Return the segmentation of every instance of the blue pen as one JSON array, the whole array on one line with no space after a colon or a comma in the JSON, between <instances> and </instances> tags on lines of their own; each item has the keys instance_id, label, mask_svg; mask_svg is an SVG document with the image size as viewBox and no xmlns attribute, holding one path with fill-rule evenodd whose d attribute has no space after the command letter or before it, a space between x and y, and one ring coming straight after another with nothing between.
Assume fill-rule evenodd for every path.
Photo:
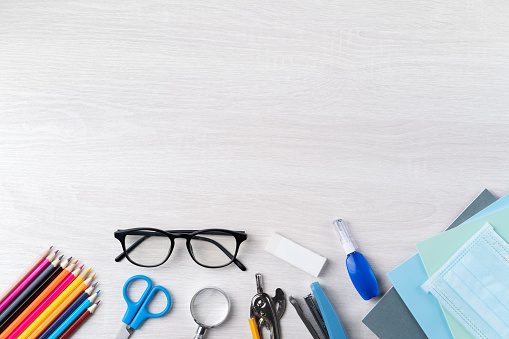
<instances>
[{"instance_id":1,"label":"blue pen","mask_svg":"<svg viewBox=\"0 0 509 339\"><path fill-rule=\"evenodd\" d=\"M93 304L100 290L93 294L93 295L86 299L80 304L78 308L76 308L72 314L65 319L47 339L57 339L75 320Z\"/></svg>"},{"instance_id":2,"label":"blue pen","mask_svg":"<svg viewBox=\"0 0 509 339\"><path fill-rule=\"evenodd\" d=\"M351 280L358 292L364 300L368 300L379 295L379 289L375 275L371 267L363 255L357 251L358 247L352 235L346 222L342 219L338 219L333 222L335 230L338 235L347 255L346 262L346 266Z\"/></svg>"}]
</instances>

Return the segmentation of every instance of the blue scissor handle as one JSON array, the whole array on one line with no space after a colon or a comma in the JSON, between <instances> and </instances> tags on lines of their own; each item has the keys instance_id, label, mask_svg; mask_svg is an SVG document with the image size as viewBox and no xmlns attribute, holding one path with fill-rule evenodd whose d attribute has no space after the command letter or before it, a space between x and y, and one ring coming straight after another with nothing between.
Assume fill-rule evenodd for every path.
<instances>
[{"instance_id":1,"label":"blue scissor handle","mask_svg":"<svg viewBox=\"0 0 509 339\"><path fill-rule=\"evenodd\" d=\"M150 278L146 276L142 275L136 275L129 278L125 283L123 289L123 296L127 304L127 309L122 321L129 326L140 309L143 303L149 294L152 288L153 284ZM129 285L135 280L142 280L146 281L148 285L140 298L137 302L133 302L129 297L127 292Z\"/></svg>"},{"instance_id":2,"label":"blue scissor handle","mask_svg":"<svg viewBox=\"0 0 509 339\"><path fill-rule=\"evenodd\" d=\"M158 285L153 287L146 299L143 303L140 310L136 315L131 323L130 327L136 330L147 318L157 318L162 316L168 312L171 307L172 302L171 297L168 291L163 287ZM164 293L167 299L167 304L164 310L160 312L155 314L148 311L148 305L158 291L160 291Z\"/></svg>"},{"instance_id":3,"label":"blue scissor handle","mask_svg":"<svg viewBox=\"0 0 509 339\"><path fill-rule=\"evenodd\" d=\"M172 303L170 294L163 286L156 286L152 288L153 284L149 277L142 275L137 275L128 279L124 285L123 290L123 296L128 306L126 312L122 321L135 330L148 318L155 318L160 317L167 313L170 308ZM146 281L148 285L140 298L137 302L133 302L128 296L127 292L129 285L135 280L142 280ZM158 291L160 291L164 293L167 299L167 303L166 307L162 312L155 314L148 311L148 305Z\"/></svg>"}]
</instances>

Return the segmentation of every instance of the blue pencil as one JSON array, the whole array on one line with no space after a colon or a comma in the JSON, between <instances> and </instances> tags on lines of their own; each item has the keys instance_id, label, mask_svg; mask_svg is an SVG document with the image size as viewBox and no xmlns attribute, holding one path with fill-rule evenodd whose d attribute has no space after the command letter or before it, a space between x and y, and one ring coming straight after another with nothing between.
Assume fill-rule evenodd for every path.
<instances>
[{"instance_id":1,"label":"blue pencil","mask_svg":"<svg viewBox=\"0 0 509 339\"><path fill-rule=\"evenodd\" d=\"M77 318L81 315L92 305L100 291L97 291L96 293L87 299L62 323L47 339L56 339L69 328Z\"/></svg>"},{"instance_id":2,"label":"blue pencil","mask_svg":"<svg viewBox=\"0 0 509 339\"><path fill-rule=\"evenodd\" d=\"M95 287L98 283L95 283L79 295L65 310L65 311L60 314L51 324L37 339L45 339L49 338L56 329L75 311L86 301L87 301L91 294L92 294Z\"/></svg>"}]
</instances>

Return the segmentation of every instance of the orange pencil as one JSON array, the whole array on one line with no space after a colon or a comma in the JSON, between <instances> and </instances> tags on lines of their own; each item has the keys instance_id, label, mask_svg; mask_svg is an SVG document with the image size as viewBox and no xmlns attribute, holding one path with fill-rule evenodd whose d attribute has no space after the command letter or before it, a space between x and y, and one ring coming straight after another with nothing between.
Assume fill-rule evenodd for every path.
<instances>
[{"instance_id":1,"label":"orange pencil","mask_svg":"<svg viewBox=\"0 0 509 339\"><path fill-rule=\"evenodd\" d=\"M87 289L95 275L83 281L82 279L86 278L90 269L83 274L79 276L75 281L54 300L18 338L19 339L36 339L72 302L75 299L85 290ZM77 281L81 280L81 283L77 286L75 286Z\"/></svg>"},{"instance_id":2,"label":"orange pencil","mask_svg":"<svg viewBox=\"0 0 509 339\"><path fill-rule=\"evenodd\" d=\"M54 294L58 291L58 295L56 298L52 299L48 297L39 307L39 308L43 307L43 311L41 313L37 314L32 313L24 322L29 324L24 330L20 331L20 328L16 329L11 335L8 339L21 338L26 339L42 322L51 312L49 309L53 305L57 305L61 303L68 296L81 284L88 274L90 269L82 273L71 282L63 291L59 291L55 290Z\"/></svg>"},{"instance_id":3,"label":"orange pencil","mask_svg":"<svg viewBox=\"0 0 509 339\"><path fill-rule=\"evenodd\" d=\"M27 318L57 287L71 274L78 276L81 270L82 269L78 269L73 272L74 267L75 267L78 260L67 267L53 280L51 284L47 286L36 299L0 334L0 339L5 339Z\"/></svg>"}]
</instances>

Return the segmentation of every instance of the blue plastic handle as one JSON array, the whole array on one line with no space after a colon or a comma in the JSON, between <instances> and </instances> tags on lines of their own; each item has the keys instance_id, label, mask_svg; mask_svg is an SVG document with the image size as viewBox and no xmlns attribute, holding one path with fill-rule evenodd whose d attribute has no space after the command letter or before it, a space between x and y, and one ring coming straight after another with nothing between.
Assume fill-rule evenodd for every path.
<instances>
[{"instance_id":1,"label":"blue plastic handle","mask_svg":"<svg viewBox=\"0 0 509 339\"><path fill-rule=\"evenodd\" d=\"M125 324L130 325L135 316L138 312L149 293L153 285L151 279L143 275L136 275L129 278L125 283L123 289L123 296L127 304L127 309L125 314L122 320ZM133 302L129 297L127 293L129 286L134 280L142 280L146 281L148 285L140 298L137 302Z\"/></svg>"},{"instance_id":2,"label":"blue plastic handle","mask_svg":"<svg viewBox=\"0 0 509 339\"><path fill-rule=\"evenodd\" d=\"M146 299L141 306L140 310L138 312L131 323L130 327L136 330L147 318L157 318L162 316L168 312L171 307L172 302L171 297L168 291L164 287L160 286L155 286L150 292ZM164 293L167 299L167 304L164 310L156 314L152 313L148 311L148 305L158 291L160 291Z\"/></svg>"},{"instance_id":3,"label":"blue plastic handle","mask_svg":"<svg viewBox=\"0 0 509 339\"><path fill-rule=\"evenodd\" d=\"M123 294L125 300L128 306L126 312L122 321L135 330L148 318L157 318L162 316L168 312L171 307L172 302L170 294L163 286L156 286L152 288L153 284L150 278L143 275L137 275L128 279L124 285ZM146 281L148 285L141 297L137 302L133 302L128 296L127 292L129 285L135 280L142 280ZM155 314L148 311L148 305L158 291L160 291L164 293L167 299L167 304L165 308L162 312Z\"/></svg>"},{"instance_id":4,"label":"blue plastic handle","mask_svg":"<svg viewBox=\"0 0 509 339\"><path fill-rule=\"evenodd\" d=\"M334 309L323 290L318 282L311 283L311 289L314 296L317 302L326 326L330 339L348 339L348 338L339 318Z\"/></svg>"}]
</instances>

